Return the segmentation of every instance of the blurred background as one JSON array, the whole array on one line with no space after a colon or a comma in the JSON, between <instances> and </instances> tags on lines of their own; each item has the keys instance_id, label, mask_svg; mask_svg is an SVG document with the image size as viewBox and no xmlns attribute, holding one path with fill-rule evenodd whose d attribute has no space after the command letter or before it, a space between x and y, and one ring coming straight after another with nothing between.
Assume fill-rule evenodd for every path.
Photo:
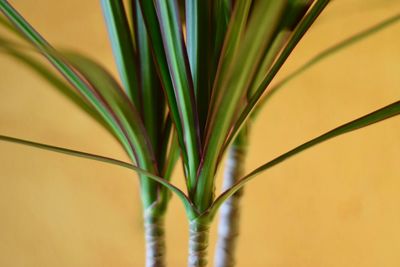
<instances>
[{"instance_id":1,"label":"blurred background","mask_svg":"<svg viewBox=\"0 0 400 267\"><path fill-rule=\"evenodd\" d=\"M305 267L352 267L400 266L400 118L397 117L353 133L337 138L303 153L261 175L246 187L242 207L242 225L238 249L238 266ZM106 266L144 266L143 232L136 174L118 167L7 143L0 142L0 266L14 267L31 266L89 267ZM307 140L350 120L400 99L400 23L396 23L316 65L274 96L258 118L251 132L250 145L246 166L248 171ZM0 134L8 135L126 160L126 156L112 136L40 78L20 63L0 51ZM16 0L11 2L45 38L58 48L66 48L83 52L95 58L116 73L99 2L95 0L78 1ZM328 46L400 12L400 0L335 0L326 10L292 55L276 81ZM167 256L169 266L185 266L187 251L187 224L183 208L177 198L172 198L167 217ZM172 182L183 187L181 171L178 166ZM214 221L210 251L210 267L212 262L216 225Z\"/></svg>"}]
</instances>

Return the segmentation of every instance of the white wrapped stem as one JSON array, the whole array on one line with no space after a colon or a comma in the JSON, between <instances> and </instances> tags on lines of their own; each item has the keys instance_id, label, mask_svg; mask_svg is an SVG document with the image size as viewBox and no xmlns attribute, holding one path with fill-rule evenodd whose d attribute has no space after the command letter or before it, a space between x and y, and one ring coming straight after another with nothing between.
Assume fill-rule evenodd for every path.
<instances>
[{"instance_id":1,"label":"white wrapped stem","mask_svg":"<svg viewBox=\"0 0 400 267\"><path fill-rule=\"evenodd\" d=\"M215 267L233 267L235 264L235 253L237 241L237 238L239 234L240 210L240 200L243 194L243 189L241 189L220 206L220 220L218 230L218 238L215 253ZM239 145L232 145L229 150L224 176L224 180L223 189L225 190L231 187L244 173L244 160L247 146L244 144Z\"/></svg>"},{"instance_id":2,"label":"white wrapped stem","mask_svg":"<svg viewBox=\"0 0 400 267\"><path fill-rule=\"evenodd\" d=\"M144 219L145 232L146 250L146 267L166 267L165 260L165 245L164 222L164 217L155 217L150 215L146 215Z\"/></svg>"},{"instance_id":3,"label":"white wrapped stem","mask_svg":"<svg viewBox=\"0 0 400 267\"><path fill-rule=\"evenodd\" d=\"M202 267L207 266L207 255L209 235L209 225L200 223L197 220L190 222L189 229L189 250L188 263L188 267Z\"/></svg>"}]
</instances>

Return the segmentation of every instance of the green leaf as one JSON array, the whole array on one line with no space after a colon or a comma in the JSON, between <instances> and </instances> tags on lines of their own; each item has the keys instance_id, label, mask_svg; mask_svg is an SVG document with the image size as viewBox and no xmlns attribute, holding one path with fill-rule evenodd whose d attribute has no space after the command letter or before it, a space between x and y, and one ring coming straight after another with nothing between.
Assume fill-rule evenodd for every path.
<instances>
[{"instance_id":1,"label":"green leaf","mask_svg":"<svg viewBox=\"0 0 400 267\"><path fill-rule=\"evenodd\" d=\"M294 31L292 35L286 45L283 49L279 56L265 77L249 100L248 103L244 109L240 114L232 129L231 129L229 137L227 138L223 149L219 152L222 153L218 156L221 156L237 134L246 121L250 116L251 112L255 109L259 100L267 88L270 83L278 72L298 43L317 18L325 8L330 1L331 0L317 0L315 4L311 8L311 9L300 22Z\"/></svg>"},{"instance_id":2,"label":"green leaf","mask_svg":"<svg viewBox=\"0 0 400 267\"><path fill-rule=\"evenodd\" d=\"M333 138L362 128L381 121L391 118L400 114L400 100L366 115L342 125L319 136L281 155L257 168L242 178L232 187L221 194L214 202L210 210L210 216L214 216L221 204L225 201L248 182L258 175L274 166L279 164L291 157L307 149Z\"/></svg>"},{"instance_id":3,"label":"green leaf","mask_svg":"<svg viewBox=\"0 0 400 267\"><path fill-rule=\"evenodd\" d=\"M252 0L248 1L239 1L236 5L229 23L228 29L225 38L222 49L220 52L217 73L214 82L212 91L213 93L209 109L212 110L215 108L215 100L218 88L223 88L221 85L222 81L226 80L227 73L229 69L232 65L237 55L240 42L243 38L244 33L246 28L246 24L252 4Z\"/></svg>"},{"instance_id":4,"label":"green leaf","mask_svg":"<svg viewBox=\"0 0 400 267\"><path fill-rule=\"evenodd\" d=\"M179 159L180 151L177 139L175 133L173 133L170 144L169 149L166 160L165 166L163 172L163 176L168 180L169 180L172 174L174 168L178 159Z\"/></svg>"},{"instance_id":5,"label":"green leaf","mask_svg":"<svg viewBox=\"0 0 400 267\"><path fill-rule=\"evenodd\" d=\"M35 46L39 52L43 54L54 66L82 95L96 110L113 130L123 143L125 147L129 147L129 141L115 116L108 108L105 102L98 96L97 92L64 61L57 53L25 20L7 1L0 1L0 11L8 18L26 39L29 42ZM130 156L133 157L133 150L130 151Z\"/></svg>"},{"instance_id":6,"label":"green leaf","mask_svg":"<svg viewBox=\"0 0 400 267\"><path fill-rule=\"evenodd\" d=\"M175 96L174 89L169 71L166 55L164 50L161 31L155 7L153 1L139 0L140 7L142 12L148 34L150 39L150 43L154 56L160 78L166 97L172 120L175 126L179 143L181 148L182 156L185 168L185 172L188 173L188 154L186 150L185 140L185 136L183 131L180 113Z\"/></svg>"},{"instance_id":7,"label":"green leaf","mask_svg":"<svg viewBox=\"0 0 400 267\"><path fill-rule=\"evenodd\" d=\"M119 107L112 107L113 104L108 103L105 97L110 101L109 95L105 94L106 91L99 92L97 88L92 85L96 78L91 77L92 81L88 81L86 76L73 67L38 34L7 1L0 1L0 11L4 13L9 19L21 32L25 38L37 48L56 68L80 93L99 113L118 137L131 159L141 167L151 171L156 170L155 162L151 158L150 153L142 148L146 147L148 150L147 143L141 143L140 139L142 132L135 132L130 128L126 127L129 123L125 116L121 116L123 110L118 110ZM152 205L157 199L158 190L143 178L144 182L143 188L147 190L142 192L143 196L142 200L145 207Z\"/></svg>"},{"instance_id":8,"label":"green leaf","mask_svg":"<svg viewBox=\"0 0 400 267\"><path fill-rule=\"evenodd\" d=\"M213 65L217 66L220 59L221 50L226 36L231 15L233 7L232 0L214 0L213 17L214 22L213 24L215 31L214 56L213 54L214 60ZM213 70L213 75L215 75L215 70Z\"/></svg>"},{"instance_id":9,"label":"green leaf","mask_svg":"<svg viewBox=\"0 0 400 267\"><path fill-rule=\"evenodd\" d=\"M286 1L260 1L255 4L252 15L249 20L243 40L240 44L237 56L233 58L225 75L213 93L215 97L211 111L207 120L207 124L203 164L198 181L198 186L196 190L195 202L201 210L207 209L211 203L213 197L215 173L219 162L218 159L222 148L228 135L237 110L250 85L258 66L261 62L265 50L272 41L275 32L279 22L286 7Z\"/></svg>"},{"instance_id":10,"label":"green leaf","mask_svg":"<svg viewBox=\"0 0 400 267\"><path fill-rule=\"evenodd\" d=\"M290 35L304 16L308 10L313 1L305 0L290 0L286 11L281 21L276 35L270 47L265 51L265 55L263 59L256 72L257 72L247 93L247 98L250 98L258 87L257 87L263 80L274 61L279 54Z\"/></svg>"},{"instance_id":11,"label":"green leaf","mask_svg":"<svg viewBox=\"0 0 400 267\"><path fill-rule=\"evenodd\" d=\"M159 156L161 160L157 162L159 162L160 173L167 179L170 178L163 174L165 174L165 170L167 167L168 163L168 159L169 147L171 143L171 137L174 132L171 118L170 113L167 113L167 114L163 128L161 131L162 140L161 145L161 147L159 151L160 155ZM175 137L175 141L178 141Z\"/></svg>"},{"instance_id":12,"label":"green leaf","mask_svg":"<svg viewBox=\"0 0 400 267\"><path fill-rule=\"evenodd\" d=\"M84 111L107 129L112 133L112 131L104 121L94 109L79 95L63 80L56 75L45 65L40 62L40 61L29 55L28 51L23 47L6 39L0 38L0 47L2 48L0 51L8 55L22 63L28 67L45 80L62 94L69 99L76 105Z\"/></svg>"},{"instance_id":13,"label":"green leaf","mask_svg":"<svg viewBox=\"0 0 400 267\"><path fill-rule=\"evenodd\" d=\"M400 15L397 14L393 16L356 34L351 36L340 42L324 50L306 62L298 68L278 82L277 84L267 90L264 95L260 100L251 116L255 117L265 105L270 98L280 89L284 87L287 83L296 78L315 65L327 58L333 56L337 53L342 51L350 46L362 41L366 38L371 36L379 32L396 23L400 21Z\"/></svg>"},{"instance_id":14,"label":"green leaf","mask_svg":"<svg viewBox=\"0 0 400 267\"><path fill-rule=\"evenodd\" d=\"M222 48L219 57L218 67L215 78L212 91L212 96L210 100L209 109L211 111L215 108L215 97L218 93L219 88L225 89L221 85L223 80L226 78L229 67L232 66L234 60L237 55L239 46L244 34L246 24L252 3L252 0L248 1L241 1L237 2L230 20L228 28ZM206 186L210 186L211 180L214 174L212 168L216 166L206 166L214 164L215 160L210 157L216 154L217 148L213 151L207 147L207 139L204 140L203 160L202 172L199 177L197 182L195 195L198 198L197 202L210 202L212 197L211 194L213 189L205 189ZM207 157L207 153L211 155L208 156L209 162L204 162L204 158ZM207 124L206 127L205 138L207 138L207 132L209 126ZM210 112L206 115L211 116ZM205 198L207 200L199 200ZM207 204L203 205L207 207Z\"/></svg>"},{"instance_id":15,"label":"green leaf","mask_svg":"<svg viewBox=\"0 0 400 267\"><path fill-rule=\"evenodd\" d=\"M173 83L177 106L179 111L184 137L184 143L187 155L187 167L188 187L190 192L193 188L196 180L200 156L200 136L199 125L192 80L186 49L184 43L182 31L180 24L179 11L176 0L165 1L163 0L155 0L156 8L162 35L163 42L171 78Z\"/></svg>"},{"instance_id":16,"label":"green leaf","mask_svg":"<svg viewBox=\"0 0 400 267\"><path fill-rule=\"evenodd\" d=\"M138 79L137 76L136 57L130 29L125 11L124 5L122 0L101 0L104 15L114 55L123 86L137 108L141 109L141 103L139 93Z\"/></svg>"},{"instance_id":17,"label":"green leaf","mask_svg":"<svg viewBox=\"0 0 400 267\"><path fill-rule=\"evenodd\" d=\"M165 114L165 101L162 88L153 59L150 42L141 10L139 5L138 0L133 0L131 4L131 14L134 27L135 36L137 51L137 59L139 67L139 80L140 96L142 104L142 108L140 112L142 115L143 121L152 145L154 149L156 158L159 163L160 171L162 168L162 162L164 159L161 152L162 140L162 131Z\"/></svg>"},{"instance_id":18,"label":"green leaf","mask_svg":"<svg viewBox=\"0 0 400 267\"><path fill-rule=\"evenodd\" d=\"M141 175L149 178L162 185L177 195L184 205L189 217L195 216L195 212L192 207L190 199L178 188L163 178L153 174L139 167L126 162L111 158L80 151L64 148L36 142L25 140L3 135L0 135L0 141L4 141L28 146L40 149L59 153L71 156L83 158L93 160L110 164L126 168L134 171Z\"/></svg>"},{"instance_id":19,"label":"green leaf","mask_svg":"<svg viewBox=\"0 0 400 267\"><path fill-rule=\"evenodd\" d=\"M132 144L135 149L135 160L138 165L143 168L154 173L158 172L157 162L156 162L153 148L148 138L147 133L140 116L136 109L129 100L127 96L120 87L118 83L101 65L89 58L79 54L73 53L64 53L65 58L96 88L109 105L111 110L116 114L131 140ZM152 181L147 179L142 179L141 188L141 192L146 203L152 204L157 198L157 193L158 189L156 184Z\"/></svg>"},{"instance_id":20,"label":"green leaf","mask_svg":"<svg viewBox=\"0 0 400 267\"><path fill-rule=\"evenodd\" d=\"M196 0L186 0L186 44L191 73L193 80L193 86L195 94L199 120L200 130L200 135L202 135L206 121L208 109L208 105L211 93L210 68L214 62L212 61L213 51L213 40L211 20L211 7L213 3L213 0L204 0L200 1Z\"/></svg>"},{"instance_id":21,"label":"green leaf","mask_svg":"<svg viewBox=\"0 0 400 267\"><path fill-rule=\"evenodd\" d=\"M251 5L252 0L250 1L239 1L237 6L248 5L243 8L236 8L235 14L233 14L233 6L234 4L232 0L214 0L211 15L211 26L213 30L212 32L214 35L214 42L212 48L212 59L210 65L208 66L209 70L211 91L210 94L210 100L212 94L217 74L219 62L223 62L222 58L227 51L226 48L223 54L223 48L224 42L228 44L233 43L228 39L241 37L241 31L243 31L243 26L245 25L241 23L246 21L248 11ZM231 17L236 17L235 22L231 23L230 30L229 38L227 37L228 33L228 28ZM247 14L245 16L237 15L239 10ZM207 116L208 115L208 111L204 114ZM210 109L210 105L209 104L207 109ZM236 23L237 22L236 26L232 26ZM200 116L200 122L202 121ZM239 20L236 18L241 18ZM201 135L204 136L204 133ZM203 127L205 128L205 124Z\"/></svg>"},{"instance_id":22,"label":"green leaf","mask_svg":"<svg viewBox=\"0 0 400 267\"><path fill-rule=\"evenodd\" d=\"M18 35L19 35L19 33L4 17L0 15L0 25L12 32Z\"/></svg>"}]
</instances>

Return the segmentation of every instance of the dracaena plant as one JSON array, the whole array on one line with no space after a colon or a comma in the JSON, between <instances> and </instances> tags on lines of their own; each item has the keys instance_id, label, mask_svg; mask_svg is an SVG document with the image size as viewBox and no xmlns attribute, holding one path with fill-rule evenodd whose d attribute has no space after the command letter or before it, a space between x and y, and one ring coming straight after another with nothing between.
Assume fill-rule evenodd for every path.
<instances>
[{"instance_id":1,"label":"dracaena plant","mask_svg":"<svg viewBox=\"0 0 400 267\"><path fill-rule=\"evenodd\" d=\"M80 54L56 50L16 11L8 1L0 0L0 11L6 16L1 21L3 26L14 32L32 46L28 48L5 38L0 39L2 50L23 62L44 77L102 125L117 139L132 162L125 162L106 157L1 135L0 140L8 141L118 165L138 172L140 179L140 191L144 213L147 249L146 266L165 266L165 251L163 218L172 192L182 201L189 223L189 266L207 266L208 230L220 207L224 210L221 222L221 237L217 246L216 261L217 266L233 266L234 238L237 232L237 200L244 185L262 172L311 147L334 137L400 114L400 102L398 101L338 127L290 150L245 175L242 170L248 131L258 109L265 104L271 95L288 81L325 57L366 36L397 21L398 15L325 51L272 88L270 84L297 44L328 4L329 0L288 0L284 1L254 0L237 1L223 0L212 1L142 0L132 0L127 8L121 0L105 0L101 1L119 75L120 82L94 60ZM215 192L216 173L222 162L223 154L230 149L224 193L216 197ZM186 185L185 193L169 181L173 168L178 158L182 160ZM32 51L40 52L64 77L68 84L54 75L43 65L30 55Z\"/></svg>"}]
</instances>

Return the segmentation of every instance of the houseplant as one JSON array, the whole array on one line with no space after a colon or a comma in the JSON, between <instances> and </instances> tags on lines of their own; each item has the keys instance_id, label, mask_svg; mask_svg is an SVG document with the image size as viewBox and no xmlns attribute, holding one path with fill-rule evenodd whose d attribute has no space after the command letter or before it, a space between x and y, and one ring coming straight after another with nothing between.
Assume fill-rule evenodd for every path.
<instances>
[{"instance_id":1,"label":"houseplant","mask_svg":"<svg viewBox=\"0 0 400 267\"><path fill-rule=\"evenodd\" d=\"M193 180L193 176L196 171L194 171L198 168L196 165L196 153L195 153L192 155L189 153L187 157L189 158L192 157L192 160L188 159L186 159L188 162L186 168L187 168L186 175L190 178L191 175L192 177ZM196 225L198 219L203 219L205 220L205 222L201 222L201 225L203 225L203 223L208 224L210 217L208 217L208 215L203 218L201 215L200 218L196 215L196 212L193 216L193 211L187 204L188 203L185 199L189 213L189 216L192 220L192 222L195 217L196 219L193 228L194 228L193 233L194 231L194 237L198 236L199 233L195 232L200 229L198 229L199 225ZM42 51L46 52L51 59L56 61L54 62L60 66L58 67L64 68L64 70L68 71L68 66L66 65L64 66L62 61L58 61L57 56L56 54L56 56L49 52L47 48L45 43L41 43L41 40L39 40L39 46L43 46L40 48L44 49ZM204 211L207 211L209 209L210 205L210 203L206 203L210 201L210 196L206 196L210 194L211 193L206 194L206 195L205 199L203 199L202 192L198 197L197 195L198 201L197 199L198 205L198 207L196 208L204 209ZM171 44L170 42L170 45L178 47L173 49L170 48L169 47L171 55L175 51L179 51L180 44L175 42L175 44L173 39ZM81 88L82 91L86 91L87 96L85 97L91 96L89 95L90 91L85 88L85 84L84 81L80 83L82 84L76 84L76 86ZM186 71L184 69L180 68L179 63L177 66L176 72L174 75L177 77ZM170 23L169 18L167 13L159 15L159 16L166 21L163 21L167 24L164 25L168 25L169 21ZM185 121L190 124L192 114L191 116L190 113L191 115L190 108L187 112L188 116L184 121ZM204 262L200 259L200 260L197 258L195 258L202 255L197 255L195 252L194 260L195 264L200 264L200 262ZM212 166L217 162L214 160L210 159L210 162L206 166L210 165L209 168L214 169L212 168L216 168L216 166ZM185 99L185 97L188 97L190 99L191 96L185 96L186 93L188 93L184 90L183 90L179 92L176 92L176 94L182 94L183 99ZM161 10L166 10L164 11L170 10L168 4L164 7L160 4L162 6L158 7ZM196 136L190 131L194 130L189 127L189 128L185 130L188 130L187 136ZM171 57L173 57L168 59L170 66L172 63L171 62L175 62L176 58L175 58L170 55ZM191 187L192 187L194 182L192 182L192 186L190 185L190 181L188 181L188 187L189 185L188 193L189 191L189 196L190 198ZM215 120L220 120L224 121L225 117L226 114L221 114L224 116L219 118L217 117L216 116ZM175 85L175 87L177 87L181 86L183 88L187 88L191 86L187 85ZM324 3L322 2L324 1L320 1L317 5L317 7L319 3L321 8L322 7L328 2ZM200 180L198 181L206 181L211 179L212 180L211 178L199 178ZM108 96L106 97L111 97L105 100L110 101L112 101L111 102L116 99L111 98L115 96ZM215 122L216 128L216 129L220 126L218 125L223 125L223 123ZM193 153L193 149L195 149L196 146L191 147L193 148L187 148L187 149L190 153L192 151ZM212 171L206 171L204 175L210 175L210 173L214 173L214 171L210 170ZM73 56L68 55L67 58L68 60L73 61ZM81 62L77 64L78 67L83 68L82 66L84 65L81 60ZM253 32L252 34L250 31L249 36L256 36L257 32ZM221 142L216 139L216 140L212 141L217 143L214 144L218 145L217 144L221 145ZM110 120L109 116L108 118L106 111L105 113L103 108L103 115ZM206 186L203 188L208 188L207 190L211 191L212 186L210 185L211 186ZM170 30L171 30L171 35L173 35L174 29L173 25ZM182 107L183 110L187 110L189 106L191 105ZM66 75L70 75L74 76L74 72L69 71L71 72L70 73ZM217 135L212 135L216 138L222 138ZM214 157L215 159L216 154L214 153L212 153L213 157L209 156L212 158ZM243 54L245 52L242 52L243 56L242 54L242 57L246 56L247 58L247 54ZM387 116L390 115L389 113L384 112L386 117ZM178 191L177 191L183 198L184 199L186 198ZM191 201L195 201L196 197L195 195L194 198L191 199ZM183 105L184 104L186 100L181 100ZM142 166L148 166L148 164L147 163L143 163L144 165ZM191 64L193 62L197 62L197 61L192 59ZM248 41L249 40L254 41L252 40L254 39L249 37ZM222 203L223 202L216 202L217 204L218 205ZM189 54L191 55L193 54L193 49L191 54L189 50ZM151 194L145 193L145 196L147 196ZM215 211L213 210L209 210L213 213L215 213ZM77 77L79 81L79 77L75 75L75 79ZM101 94L105 94L104 90L103 92L102 90ZM235 60L234 58L232 59L232 58L228 60L229 63L229 60ZM167 45L165 49L168 50L168 46ZM235 93L235 90L232 90L233 94ZM368 122L363 121L360 122L370 123L367 121ZM170 26L166 26L168 30ZM145 205L149 206L149 203L145 204ZM243 10L239 8L238 10L242 11ZM87 74L85 75L90 77L89 74ZM117 104L114 108L117 107L118 109L118 106ZM189 164L190 162L195 165L193 165ZM114 123L113 126L118 125ZM8 10L8 11L10 15L10 10ZM256 21L252 23L255 23L259 21ZM197 24L195 22L195 28ZM193 40L196 40L196 38L193 38ZM94 101L92 104L96 104ZM17 16L14 16L14 20L16 17ZM382 114L380 113L374 113L377 114ZM130 114L128 115L135 116L131 114ZM247 8L244 9L244 13L246 9ZM171 9L174 10L175 10L176 13L176 9ZM393 106L396 107L397 104ZM99 108L101 111L101 106ZM181 53L182 53L182 51L178 52ZM230 87L235 86L231 85L233 86L228 86ZM109 23L109 25L111 24L113 23ZM120 58L124 58L123 56ZM190 175L190 172L191 173L193 174ZM120 76L123 76L123 72L122 75ZM140 128L139 130L136 131L140 131ZM251 6L247 7L250 8L250 7ZM37 40L38 39L34 40L37 41ZM190 41L187 42L190 43ZM195 47L195 45L192 46ZM171 76L173 74L172 72ZM183 82L185 82L184 79ZM231 81L230 81L231 83L233 82ZM185 103L188 104L188 102ZM185 112L184 112L185 114L187 113ZM124 115L123 112L122 115ZM203 129L203 127L200 128ZM13 139L14 141L16 140L14 139ZM163 48L158 48L161 49ZM195 53L196 55L196 50ZM66 66L67 68L64 67ZM187 71L186 74L187 76ZM12 139L7 139L10 140ZM182 141L181 144L182 146ZM218 154L217 157L218 159Z\"/></svg>"}]
</instances>

